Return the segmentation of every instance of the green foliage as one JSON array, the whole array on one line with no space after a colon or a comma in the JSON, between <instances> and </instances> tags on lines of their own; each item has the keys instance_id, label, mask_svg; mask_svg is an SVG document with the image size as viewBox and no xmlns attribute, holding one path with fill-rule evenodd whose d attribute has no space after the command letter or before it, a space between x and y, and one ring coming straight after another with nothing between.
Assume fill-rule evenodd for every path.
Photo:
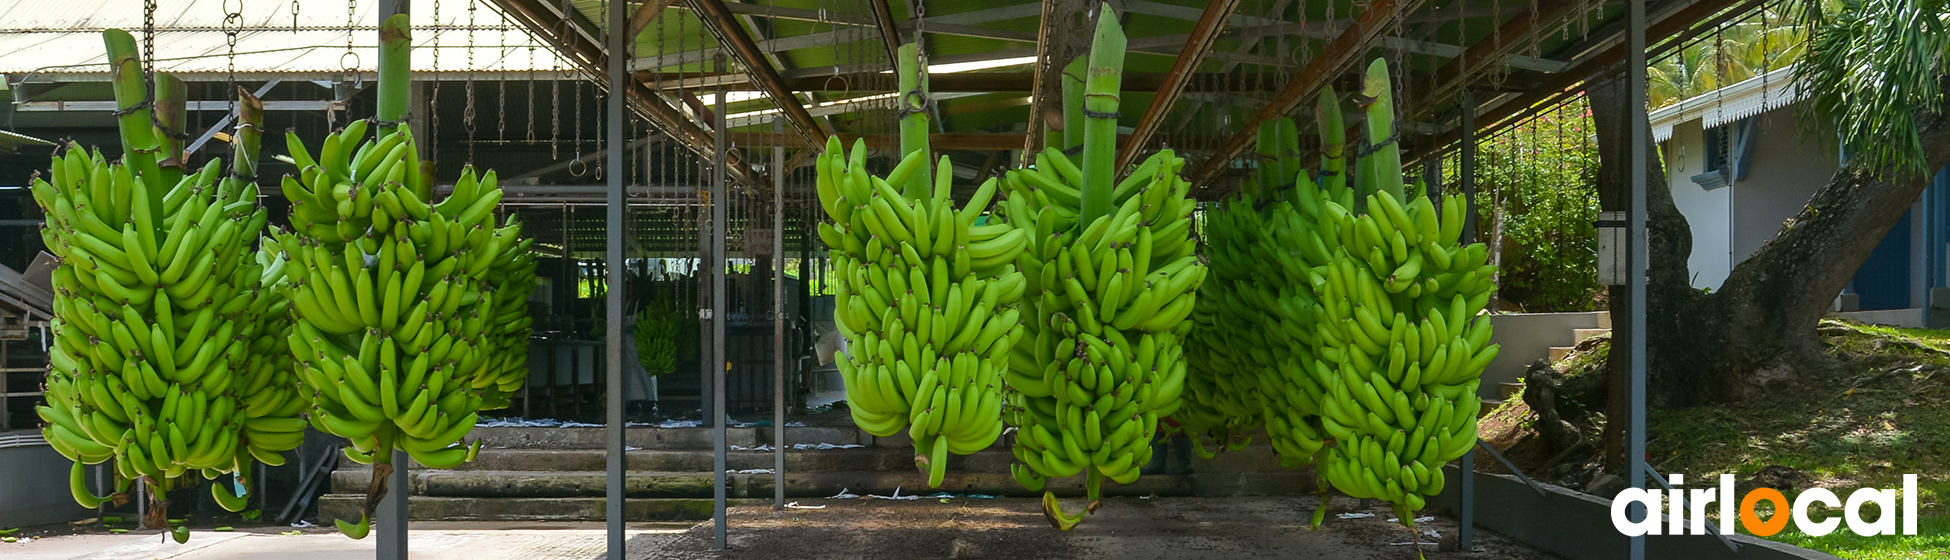
<instances>
[{"instance_id":1,"label":"green foliage","mask_svg":"<svg viewBox=\"0 0 1950 560\"><path fill-rule=\"evenodd\" d=\"M1943 2L1915 2L1907 0L1800 1L1794 15L1810 38L1806 55L1796 67L1795 74L1811 97L1813 110L1801 112L1803 129L1819 138L1830 138L1829 130L1839 127L1839 141L1851 155L1851 165L1884 173L1913 174L1927 171L1916 117L1941 113L1944 101L1942 84L1946 51L1950 51L1950 33L1946 33Z\"/></svg>"},{"instance_id":2,"label":"green foliage","mask_svg":"<svg viewBox=\"0 0 1950 560\"><path fill-rule=\"evenodd\" d=\"M1787 67L1802 58L1807 46L1804 30L1776 8L1762 8L1713 34L1696 41L1651 64L1648 70L1648 108L1655 109L1772 71Z\"/></svg>"},{"instance_id":3,"label":"green foliage","mask_svg":"<svg viewBox=\"0 0 1950 560\"><path fill-rule=\"evenodd\" d=\"M1598 156L1588 104L1581 98L1490 137L1478 140L1476 171L1479 239L1489 243L1499 217L1502 221L1503 241L1499 298L1531 312L1589 311L1600 307L1596 274L1596 232L1594 224L1600 210L1596 187ZM1444 163L1445 185L1454 190L1460 164L1453 155Z\"/></svg>"}]
</instances>

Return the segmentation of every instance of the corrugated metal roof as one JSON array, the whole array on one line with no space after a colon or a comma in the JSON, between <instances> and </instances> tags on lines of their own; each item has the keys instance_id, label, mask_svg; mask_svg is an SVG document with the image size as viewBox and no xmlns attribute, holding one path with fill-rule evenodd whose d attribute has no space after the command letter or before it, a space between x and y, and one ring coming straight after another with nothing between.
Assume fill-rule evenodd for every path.
<instances>
[{"instance_id":1,"label":"corrugated metal roof","mask_svg":"<svg viewBox=\"0 0 1950 560\"><path fill-rule=\"evenodd\" d=\"M316 2L301 7L294 18L291 2L243 2L236 48L236 72L332 73L350 66L369 73L375 70L377 33L373 24L378 2L358 3L349 32L346 4L335 5L336 11ZM127 29L142 39L142 0L78 0L67 2L0 0L0 73L105 73L105 53L99 31L111 28ZM516 71L557 71L564 67L554 51L505 18L490 2L478 1L470 26L469 2L450 2L436 15L430 4L413 13L416 72ZM232 61L224 25L227 11L222 0L193 0L161 4L156 15L156 57L159 70L177 73L226 73ZM348 56L348 33L353 42Z\"/></svg>"}]
</instances>

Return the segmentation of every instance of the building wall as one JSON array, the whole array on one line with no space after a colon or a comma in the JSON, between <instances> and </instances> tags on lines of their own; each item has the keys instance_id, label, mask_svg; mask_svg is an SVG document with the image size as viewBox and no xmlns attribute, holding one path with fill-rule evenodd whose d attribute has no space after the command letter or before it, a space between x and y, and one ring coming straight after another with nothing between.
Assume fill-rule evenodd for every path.
<instances>
[{"instance_id":1,"label":"building wall","mask_svg":"<svg viewBox=\"0 0 1950 560\"><path fill-rule=\"evenodd\" d=\"M1735 181L1732 194L1735 213L1732 238L1732 262L1737 263L1744 260L1777 234L1786 220L1799 212L1805 207L1815 191L1828 182L1837 169L1837 155L1832 146L1825 146L1814 139L1804 137L1798 129L1791 108L1784 108L1757 115L1756 143L1752 153L1752 164L1746 180Z\"/></svg>"},{"instance_id":2,"label":"building wall","mask_svg":"<svg viewBox=\"0 0 1950 560\"><path fill-rule=\"evenodd\" d=\"M1724 281L1731 269L1730 189L1724 188L1709 191L1692 181L1691 177L1702 172L1704 166L1702 129L1698 120L1675 124L1672 137L1663 145L1669 185L1676 206L1689 223L1692 236L1692 249L1688 261L1692 287L1716 290Z\"/></svg>"}]
</instances>

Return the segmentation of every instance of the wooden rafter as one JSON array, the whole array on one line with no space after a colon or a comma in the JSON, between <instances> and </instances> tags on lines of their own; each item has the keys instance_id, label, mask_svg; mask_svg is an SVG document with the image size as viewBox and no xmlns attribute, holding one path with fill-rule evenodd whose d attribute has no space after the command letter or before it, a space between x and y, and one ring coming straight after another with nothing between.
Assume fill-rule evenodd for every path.
<instances>
[{"instance_id":1,"label":"wooden rafter","mask_svg":"<svg viewBox=\"0 0 1950 560\"><path fill-rule=\"evenodd\" d=\"M1534 32L1542 32L1535 24L1547 25L1568 16L1578 5L1570 2L1555 2L1537 7L1540 13L1532 14L1529 8L1520 12L1491 35L1470 46L1459 56L1452 59L1436 70L1433 82L1417 80L1410 85L1408 98L1409 102L1438 99L1451 92L1490 67L1517 48L1527 44L1522 38ZM1404 115L1421 114L1434 105L1424 102L1410 111L1405 111Z\"/></svg>"},{"instance_id":2,"label":"wooden rafter","mask_svg":"<svg viewBox=\"0 0 1950 560\"><path fill-rule=\"evenodd\" d=\"M1141 117L1131 136L1133 149L1120 151L1114 168L1120 170L1129 167L1157 130L1189 80L1202 62L1238 4L1238 0L1213 0L1208 3L1170 70L1165 76L1145 114Z\"/></svg>"},{"instance_id":3,"label":"wooden rafter","mask_svg":"<svg viewBox=\"0 0 1950 560\"><path fill-rule=\"evenodd\" d=\"M827 133L793 93L783 85L783 79L722 0L693 0L697 15L710 27L722 45L730 48L756 84L780 107L797 132L809 142L816 143L823 142Z\"/></svg>"},{"instance_id":4,"label":"wooden rafter","mask_svg":"<svg viewBox=\"0 0 1950 560\"><path fill-rule=\"evenodd\" d=\"M1205 185L1253 142L1260 124L1286 114L1302 102L1315 96L1324 85L1364 52L1366 47L1384 28L1388 22L1400 16L1397 9L1403 3L1399 0L1376 0L1311 62L1305 67L1264 107L1241 127L1222 147L1201 163L1189 177L1192 184Z\"/></svg>"},{"instance_id":5,"label":"wooden rafter","mask_svg":"<svg viewBox=\"0 0 1950 560\"><path fill-rule=\"evenodd\" d=\"M1044 0L1037 36L1036 51L1036 67L1032 74L1030 116L1022 146L1023 157L1022 165L1027 165L1033 154L1039 151L1044 141L1042 121L1045 111L1045 94L1054 89L1045 85L1045 80L1053 77L1063 65L1051 59L1053 43L1064 16L1063 9L1065 2L1054 0Z\"/></svg>"},{"instance_id":6,"label":"wooden rafter","mask_svg":"<svg viewBox=\"0 0 1950 560\"><path fill-rule=\"evenodd\" d=\"M497 6L520 22L527 30L544 41L589 76L599 77L606 76L607 56L599 44L588 41L565 41L556 34L562 29L562 20L555 12L541 7L536 0L494 0ZM639 83L632 81L626 98L634 111L647 117L661 130L679 140L691 151L706 156L714 152L714 135L692 122L688 116L662 100L655 92ZM754 176L749 168L734 155L728 162L732 176L740 180Z\"/></svg>"},{"instance_id":7,"label":"wooden rafter","mask_svg":"<svg viewBox=\"0 0 1950 560\"><path fill-rule=\"evenodd\" d=\"M874 19L882 37L890 67L899 59L898 50L901 44L901 40L896 25L896 21L892 13L888 0L869 0L874 13Z\"/></svg>"},{"instance_id":8,"label":"wooden rafter","mask_svg":"<svg viewBox=\"0 0 1950 560\"><path fill-rule=\"evenodd\" d=\"M632 15L629 27L629 37L638 37L643 29L659 15L676 2L676 0L644 0Z\"/></svg>"},{"instance_id":9,"label":"wooden rafter","mask_svg":"<svg viewBox=\"0 0 1950 560\"><path fill-rule=\"evenodd\" d=\"M1511 117L1541 106L1552 105L1551 101L1580 93L1585 82L1617 71L1616 66L1627 58L1628 42L1619 41L1604 50L1582 60L1564 72L1552 75L1536 87L1477 115L1476 122L1484 125L1477 135L1478 139L1497 128ZM1735 0L1702 0L1648 25L1646 31L1646 44L1652 45L1681 34L1699 22L1706 21L1735 4ZM1436 137L1429 145L1444 146L1459 139L1460 131L1451 131ZM1621 26L1617 33L1624 32Z\"/></svg>"}]
</instances>

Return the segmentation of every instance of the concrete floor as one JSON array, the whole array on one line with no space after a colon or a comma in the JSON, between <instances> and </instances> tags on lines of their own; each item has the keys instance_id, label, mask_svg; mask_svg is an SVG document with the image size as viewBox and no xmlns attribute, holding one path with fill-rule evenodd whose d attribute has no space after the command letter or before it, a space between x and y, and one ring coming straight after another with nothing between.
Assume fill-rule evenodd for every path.
<instances>
[{"instance_id":1,"label":"concrete floor","mask_svg":"<svg viewBox=\"0 0 1950 560\"><path fill-rule=\"evenodd\" d=\"M120 534L99 533L38 538L26 543L0 544L0 559L18 560L369 560L374 557L374 537L356 541L332 531L311 528L294 535L281 534L276 528L255 528L233 532L193 531L189 541L181 545L156 532ZM497 560L592 559L605 554L605 535L602 523L503 523L417 522L410 525L409 552L414 560ZM628 534L632 537L683 532L690 523L660 524L630 524Z\"/></svg>"},{"instance_id":2,"label":"concrete floor","mask_svg":"<svg viewBox=\"0 0 1950 560\"><path fill-rule=\"evenodd\" d=\"M773 510L769 503L729 510L730 548L712 551L712 523L631 523L627 556L630 560L928 558L1100 558L1116 560L1177 559L1299 559L1404 560L1413 558L1408 530L1393 522L1385 506L1359 511L1358 500L1334 499L1326 525L1316 531L1306 526L1316 503L1313 497L1144 498L1106 498L1104 506L1072 532L1056 532L1045 520L1038 500L1024 498L887 500L869 499L799 499L797 504L815 509ZM0 560L365 560L374 558L374 537L356 542L328 529L313 528L286 534L270 526L230 532L195 531L187 544L177 544L158 533L62 535L0 545ZM410 549L413 560L594 560L604 557L605 535L602 523L538 522L422 522L410 526ZM1490 532L1478 531L1475 550L1439 552L1436 536L1425 536L1423 549L1430 560L1550 560L1555 558ZM1439 517L1418 525L1422 532L1451 537L1454 520ZM1068 499L1065 507L1083 507L1082 499Z\"/></svg>"}]
</instances>

